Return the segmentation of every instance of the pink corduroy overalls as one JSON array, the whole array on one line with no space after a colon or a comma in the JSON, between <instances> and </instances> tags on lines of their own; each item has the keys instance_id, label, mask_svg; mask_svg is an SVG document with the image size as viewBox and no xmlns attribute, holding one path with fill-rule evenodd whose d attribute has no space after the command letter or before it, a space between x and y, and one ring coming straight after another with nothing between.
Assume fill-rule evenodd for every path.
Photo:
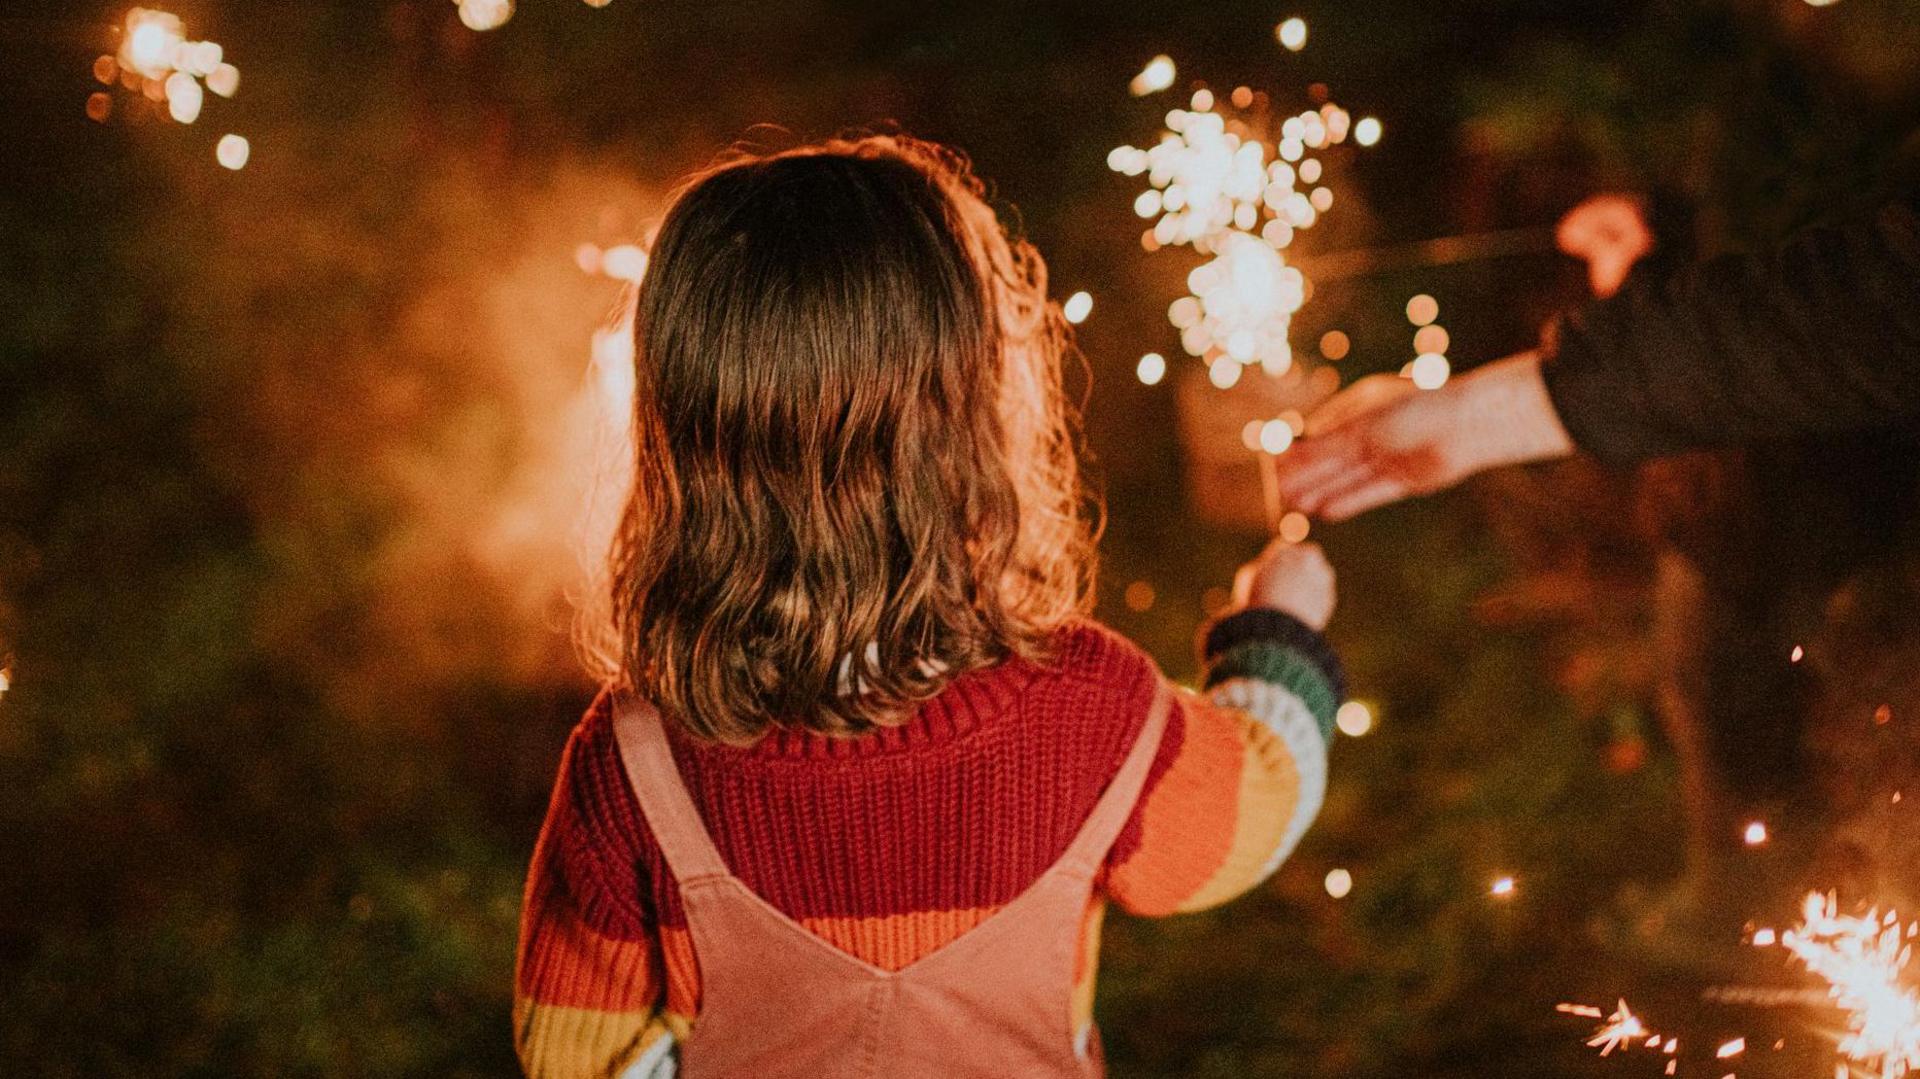
<instances>
[{"instance_id":1,"label":"pink corduroy overalls","mask_svg":"<svg viewBox=\"0 0 1920 1079\"><path fill-rule=\"evenodd\" d=\"M758 896L728 871L681 780L656 709L628 694L617 705L614 728L623 762L643 813L679 885L701 978L701 1005L689 1037L680 1050L680 1074L687 1079L794 1079L1088 1077L1103 1074L1097 1054L1076 1046L1071 1001L1076 952L1096 873L1139 797L1164 729L1171 697L1163 684L1136 742L1063 855L1015 899L961 936L896 972L871 965L810 932Z\"/></svg>"}]
</instances>

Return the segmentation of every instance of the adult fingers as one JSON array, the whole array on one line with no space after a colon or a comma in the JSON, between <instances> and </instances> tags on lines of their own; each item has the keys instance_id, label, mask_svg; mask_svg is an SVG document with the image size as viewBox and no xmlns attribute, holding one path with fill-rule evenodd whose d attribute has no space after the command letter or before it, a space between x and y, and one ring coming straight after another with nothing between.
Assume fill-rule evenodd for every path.
<instances>
[{"instance_id":1,"label":"adult fingers","mask_svg":"<svg viewBox=\"0 0 1920 1079\"><path fill-rule=\"evenodd\" d=\"M1338 523L1406 497L1411 493L1404 483L1390 478L1379 478L1349 489L1328 501L1320 515L1329 522Z\"/></svg>"},{"instance_id":2,"label":"adult fingers","mask_svg":"<svg viewBox=\"0 0 1920 1079\"><path fill-rule=\"evenodd\" d=\"M1319 515L1328 504L1352 490L1377 480L1381 476L1376 463L1362 456L1356 456L1341 462L1340 467L1322 472L1311 484L1300 484L1290 495L1283 490L1282 503L1309 515Z\"/></svg>"},{"instance_id":3,"label":"adult fingers","mask_svg":"<svg viewBox=\"0 0 1920 1079\"><path fill-rule=\"evenodd\" d=\"M1340 474L1350 471L1363 462L1364 457L1362 440L1353 431L1338 431L1299 440L1273 461L1279 494L1288 503L1301 502L1317 491L1323 491L1328 483Z\"/></svg>"}]
</instances>

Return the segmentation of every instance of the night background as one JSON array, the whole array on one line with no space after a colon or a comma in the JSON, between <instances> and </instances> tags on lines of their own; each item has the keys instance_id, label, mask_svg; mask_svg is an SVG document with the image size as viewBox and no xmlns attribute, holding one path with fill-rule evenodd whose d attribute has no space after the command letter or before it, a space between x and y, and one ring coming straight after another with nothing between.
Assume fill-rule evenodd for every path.
<instances>
[{"instance_id":1,"label":"night background","mask_svg":"<svg viewBox=\"0 0 1920 1079\"><path fill-rule=\"evenodd\" d=\"M602 410L593 339L618 313L624 288L588 253L644 241L676 179L739 141L770 148L885 124L961 148L1048 260L1057 297L1085 290L1095 303L1079 331L1088 459L1106 505L1098 615L1191 679L1194 630L1265 536L1258 473L1234 412L1262 375L1217 391L1166 317L1194 258L1141 249L1140 181L1107 167L1115 146L1147 146L1196 89L1260 91L1287 115L1329 99L1382 125L1377 145L1327 157L1336 206L1296 247L1315 289L1292 323L1296 388L1398 369L1414 358L1408 299L1437 298L1455 371L1532 346L1555 314L1583 302L1585 268L1551 247L1554 222L1595 192L1646 196L1660 244L1646 271L1776 241L1800 224L1867 211L1920 175L1920 9L1911 0L1618 2L898 3L523 0L504 26L476 32L451 0L169 2L188 39L218 41L240 82L186 124L95 61L121 51L127 7L9 0L0 15L0 669L0 1070L9 1075L516 1075L509 1014L520 887L563 743L594 692L569 640ZM1334 745L1327 806L1299 852L1257 893L1205 915L1110 922L1097 1013L1116 1076L1659 1076L1668 1056L1587 1048L1596 1023L1555 1008L1628 999L1653 1028L1680 1036L1680 1076L1830 1076L1839 1012L1729 990L1817 985L1752 932L1792 924L1809 890L1920 914L1920 817L1897 795L1920 763L1920 580L1910 537L1920 454L1898 431L1609 470L1587 460L1488 475L1455 492L1314 530L1342 575L1332 633L1373 726ZM1170 89L1134 97L1127 84L1159 53L1178 64ZM1492 236L1457 259L1421 240ZM241 169L215 157L226 133L248 140ZM1275 40L1289 16L1310 28L1302 51ZM1154 386L1135 374L1147 351L1171 365ZM1336 363L1314 345L1334 329L1352 342Z\"/></svg>"}]
</instances>

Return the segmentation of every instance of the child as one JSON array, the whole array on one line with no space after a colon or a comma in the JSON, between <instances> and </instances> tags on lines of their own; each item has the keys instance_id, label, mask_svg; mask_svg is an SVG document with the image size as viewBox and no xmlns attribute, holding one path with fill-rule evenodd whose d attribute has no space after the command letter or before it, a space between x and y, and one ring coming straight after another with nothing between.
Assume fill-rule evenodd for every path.
<instances>
[{"instance_id":1,"label":"child","mask_svg":"<svg viewBox=\"0 0 1920 1079\"><path fill-rule=\"evenodd\" d=\"M1291 850L1319 806L1341 673L1319 634L1334 604L1333 574L1316 547L1275 544L1236 578L1237 610L1205 631L1206 693L1174 690L1139 649L1086 619L1092 558L1059 370L1066 337L1037 253L1003 232L961 159L904 137L868 137L727 164L694 178L664 219L637 302L636 479L612 559L619 670L571 736L529 875L519 952L514 1038L531 1076L1094 1076L1103 1070L1091 1016L1101 920L1108 901L1145 917L1209 908L1250 890Z\"/></svg>"}]
</instances>

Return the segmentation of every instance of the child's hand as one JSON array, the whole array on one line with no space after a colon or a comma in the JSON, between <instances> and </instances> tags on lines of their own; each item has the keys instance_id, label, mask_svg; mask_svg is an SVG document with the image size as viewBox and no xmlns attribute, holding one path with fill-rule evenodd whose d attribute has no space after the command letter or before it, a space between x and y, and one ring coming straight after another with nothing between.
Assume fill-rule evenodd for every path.
<instances>
[{"instance_id":1,"label":"child's hand","mask_svg":"<svg viewBox=\"0 0 1920 1079\"><path fill-rule=\"evenodd\" d=\"M1235 578L1233 596L1236 608L1271 607L1286 612L1317 631L1325 628L1335 607L1336 598L1335 574L1320 545L1312 543L1293 543L1276 538L1258 557L1239 568Z\"/></svg>"}]
</instances>

